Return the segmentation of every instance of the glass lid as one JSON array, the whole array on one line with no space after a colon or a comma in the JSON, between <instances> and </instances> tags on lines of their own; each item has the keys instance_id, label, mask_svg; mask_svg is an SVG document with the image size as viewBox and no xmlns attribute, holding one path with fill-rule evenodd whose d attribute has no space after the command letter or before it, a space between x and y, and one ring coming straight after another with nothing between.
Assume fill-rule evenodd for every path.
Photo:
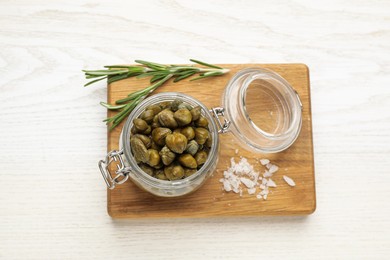
<instances>
[{"instance_id":1,"label":"glass lid","mask_svg":"<svg viewBox=\"0 0 390 260\"><path fill-rule=\"evenodd\" d=\"M240 70L229 82L222 96L222 105L225 110L224 113L225 118L230 122L229 130L236 136L242 147L248 150L259 153L274 153L282 151L286 149L294 143L298 136L301 128L302 120L302 105L298 94L285 79L276 73L266 69L254 68Z\"/></svg>"}]
</instances>

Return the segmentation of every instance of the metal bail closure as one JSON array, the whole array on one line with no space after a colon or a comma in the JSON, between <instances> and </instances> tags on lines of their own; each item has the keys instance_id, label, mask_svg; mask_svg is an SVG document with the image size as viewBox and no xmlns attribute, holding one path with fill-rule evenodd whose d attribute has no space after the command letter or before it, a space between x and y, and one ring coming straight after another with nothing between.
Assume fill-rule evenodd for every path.
<instances>
[{"instance_id":1,"label":"metal bail closure","mask_svg":"<svg viewBox=\"0 0 390 260\"><path fill-rule=\"evenodd\" d=\"M129 177L128 174L130 171L129 167L125 167L125 165L122 157L123 153L123 150L118 151L116 150L111 150L107 155L105 159L106 160L100 160L98 164L99 168L104 179L109 189L114 189L117 183L118 184L122 184L127 181ZM112 176L114 175L110 172L109 168L110 164L114 161L118 163L116 165L117 169L115 172L115 177Z\"/></svg>"},{"instance_id":2,"label":"metal bail closure","mask_svg":"<svg viewBox=\"0 0 390 260\"><path fill-rule=\"evenodd\" d=\"M216 120L219 127L218 133L225 133L229 131L229 129L231 122L225 118L224 119L224 114L225 108L221 107L217 107L215 108L211 108L210 111L213 115ZM223 117L223 123L219 118L220 116Z\"/></svg>"}]
</instances>

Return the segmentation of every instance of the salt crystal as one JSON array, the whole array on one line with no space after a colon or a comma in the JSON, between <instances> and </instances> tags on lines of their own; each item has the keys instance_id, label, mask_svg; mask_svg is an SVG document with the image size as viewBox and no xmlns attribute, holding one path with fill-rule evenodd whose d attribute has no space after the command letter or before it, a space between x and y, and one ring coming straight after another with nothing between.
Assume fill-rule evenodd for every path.
<instances>
[{"instance_id":1,"label":"salt crystal","mask_svg":"<svg viewBox=\"0 0 390 260\"><path fill-rule=\"evenodd\" d=\"M260 194L259 193L256 197L258 198L256 199L262 199L262 195Z\"/></svg>"},{"instance_id":2,"label":"salt crystal","mask_svg":"<svg viewBox=\"0 0 390 260\"><path fill-rule=\"evenodd\" d=\"M271 165L269 169L269 172L272 174L276 172L277 170L278 172L279 167L275 165Z\"/></svg>"},{"instance_id":3,"label":"salt crystal","mask_svg":"<svg viewBox=\"0 0 390 260\"><path fill-rule=\"evenodd\" d=\"M242 177L241 176L240 181L249 189L253 188L255 185L255 183L249 179Z\"/></svg>"},{"instance_id":4,"label":"salt crystal","mask_svg":"<svg viewBox=\"0 0 390 260\"><path fill-rule=\"evenodd\" d=\"M264 171L266 172L263 174L263 177L267 178L273 176L273 174L268 171Z\"/></svg>"},{"instance_id":5,"label":"salt crystal","mask_svg":"<svg viewBox=\"0 0 390 260\"><path fill-rule=\"evenodd\" d=\"M223 182L224 188L225 191L228 192L232 190L232 189L230 184L227 180Z\"/></svg>"},{"instance_id":6,"label":"salt crystal","mask_svg":"<svg viewBox=\"0 0 390 260\"><path fill-rule=\"evenodd\" d=\"M247 190L249 192L247 193L251 195L254 194L256 192L256 188L251 188Z\"/></svg>"},{"instance_id":7,"label":"salt crystal","mask_svg":"<svg viewBox=\"0 0 390 260\"><path fill-rule=\"evenodd\" d=\"M264 200L266 200L268 195L266 193L263 197Z\"/></svg>"},{"instance_id":8,"label":"salt crystal","mask_svg":"<svg viewBox=\"0 0 390 260\"><path fill-rule=\"evenodd\" d=\"M263 166L268 164L269 163L271 162L267 159L261 159L260 162Z\"/></svg>"},{"instance_id":9,"label":"salt crystal","mask_svg":"<svg viewBox=\"0 0 390 260\"><path fill-rule=\"evenodd\" d=\"M235 154L237 155L239 151L238 149L235 149Z\"/></svg>"},{"instance_id":10,"label":"salt crystal","mask_svg":"<svg viewBox=\"0 0 390 260\"><path fill-rule=\"evenodd\" d=\"M271 179L268 179L267 183L267 187L277 187L276 183Z\"/></svg>"},{"instance_id":11,"label":"salt crystal","mask_svg":"<svg viewBox=\"0 0 390 260\"><path fill-rule=\"evenodd\" d=\"M293 187L296 185L294 181L292 179L285 175L283 175L283 179L285 180L287 184Z\"/></svg>"}]
</instances>

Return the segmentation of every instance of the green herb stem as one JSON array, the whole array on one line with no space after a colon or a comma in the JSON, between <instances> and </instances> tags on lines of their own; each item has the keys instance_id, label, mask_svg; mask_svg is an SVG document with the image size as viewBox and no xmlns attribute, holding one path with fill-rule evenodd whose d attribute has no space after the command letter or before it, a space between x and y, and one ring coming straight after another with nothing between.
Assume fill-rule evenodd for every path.
<instances>
[{"instance_id":1,"label":"green herb stem","mask_svg":"<svg viewBox=\"0 0 390 260\"><path fill-rule=\"evenodd\" d=\"M207 68L181 65L167 65L141 60L135 60L135 62L141 65L110 65L104 66L105 70L83 70L86 79L93 79L83 86L87 86L107 78L108 84L121 80L133 77L140 78L151 77L150 81L151 85L143 89L131 93L125 98L116 101L114 105L103 102L99 104L110 110L120 111L113 116L102 121L111 124L109 129L112 130L124 120L139 103L155 90L167 82L172 78L174 83L198 74L199 76L192 78L190 81L198 80L210 77L223 75L229 72L229 69L225 69L208 63L192 59L189 60L193 62L206 67Z\"/></svg>"}]
</instances>

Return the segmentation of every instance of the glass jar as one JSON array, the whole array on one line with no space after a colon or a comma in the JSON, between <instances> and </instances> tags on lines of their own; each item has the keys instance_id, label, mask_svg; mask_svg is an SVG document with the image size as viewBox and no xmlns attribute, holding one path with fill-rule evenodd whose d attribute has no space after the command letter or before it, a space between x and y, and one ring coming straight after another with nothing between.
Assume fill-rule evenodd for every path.
<instances>
[{"instance_id":1,"label":"glass jar","mask_svg":"<svg viewBox=\"0 0 390 260\"><path fill-rule=\"evenodd\" d=\"M130 114L122 130L119 143L120 149L109 152L104 160L99 161L99 168L109 189L113 189L118 184L122 184L130 178L138 187L157 196L164 197L176 197L188 194L199 188L210 176L216 168L218 162L220 142L219 134L231 132L243 148L256 153L275 153L285 150L294 143L300 132L302 120L302 105L298 94L287 81L277 74L267 69L250 68L240 71L230 80L222 96L222 107L218 107L209 109L197 99L182 93L174 92L160 93L149 97L140 103ZM192 106L201 106L202 114L209 122L209 130L212 139L212 143L208 157L204 165L194 174L186 178L172 181L160 180L145 173L137 164L132 154L130 144L131 129L133 125L133 119L138 118L146 107L166 101L171 101L179 99ZM109 165L114 162L118 165L115 174L110 173Z\"/></svg>"}]
</instances>

